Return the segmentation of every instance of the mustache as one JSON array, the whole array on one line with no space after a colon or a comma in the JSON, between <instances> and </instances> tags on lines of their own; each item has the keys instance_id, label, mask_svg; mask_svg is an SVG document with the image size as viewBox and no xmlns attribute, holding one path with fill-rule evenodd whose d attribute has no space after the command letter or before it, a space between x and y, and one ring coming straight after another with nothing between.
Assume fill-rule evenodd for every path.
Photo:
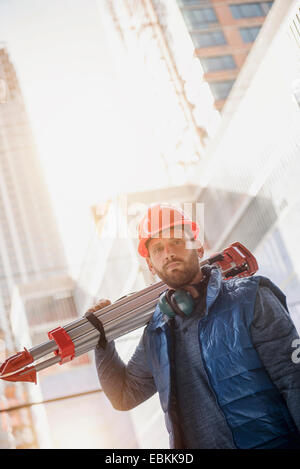
<instances>
[{"instance_id":1,"label":"mustache","mask_svg":"<svg viewBox=\"0 0 300 469\"><path fill-rule=\"evenodd\" d=\"M173 259L165 264L163 268L165 269L171 264L175 262L183 262L183 260L178 258L174 259Z\"/></svg>"}]
</instances>

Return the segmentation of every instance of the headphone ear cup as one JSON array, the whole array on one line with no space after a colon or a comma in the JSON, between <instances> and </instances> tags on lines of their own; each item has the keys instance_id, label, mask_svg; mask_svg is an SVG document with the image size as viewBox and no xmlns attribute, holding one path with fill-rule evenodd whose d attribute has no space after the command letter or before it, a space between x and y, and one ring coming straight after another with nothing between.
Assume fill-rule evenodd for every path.
<instances>
[{"instance_id":1,"label":"headphone ear cup","mask_svg":"<svg viewBox=\"0 0 300 469\"><path fill-rule=\"evenodd\" d=\"M175 317L175 313L176 313L182 316L183 315L189 316L192 312L194 308L194 300L191 294L185 290L168 290L161 295L159 299L159 307L161 312L165 314L170 318Z\"/></svg>"},{"instance_id":2,"label":"headphone ear cup","mask_svg":"<svg viewBox=\"0 0 300 469\"><path fill-rule=\"evenodd\" d=\"M168 296L170 291L168 290L161 295L159 299L158 305L161 312L171 318L175 317L175 313L170 303L169 296Z\"/></svg>"},{"instance_id":3,"label":"headphone ear cup","mask_svg":"<svg viewBox=\"0 0 300 469\"><path fill-rule=\"evenodd\" d=\"M194 300L192 296L188 291L178 289L180 290L175 290L172 296L172 302L176 302L177 307L185 316L189 316L192 312L194 308Z\"/></svg>"}]
</instances>

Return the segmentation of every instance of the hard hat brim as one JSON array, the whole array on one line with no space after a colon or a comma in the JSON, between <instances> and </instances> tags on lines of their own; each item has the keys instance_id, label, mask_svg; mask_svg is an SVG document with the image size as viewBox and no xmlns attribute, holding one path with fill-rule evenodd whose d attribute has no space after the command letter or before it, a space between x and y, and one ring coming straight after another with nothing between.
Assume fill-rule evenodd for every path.
<instances>
[{"instance_id":1,"label":"hard hat brim","mask_svg":"<svg viewBox=\"0 0 300 469\"><path fill-rule=\"evenodd\" d=\"M192 231L194 235L194 240L198 237L200 230L199 226L197 223L190 220L181 220L176 222L169 224L166 226L149 234L149 236L145 238L140 239L138 247L138 251L141 256L145 258L150 256L149 255L148 248L147 249L146 243L151 239L161 232L168 229L176 226L185 225L190 225Z\"/></svg>"}]
</instances>

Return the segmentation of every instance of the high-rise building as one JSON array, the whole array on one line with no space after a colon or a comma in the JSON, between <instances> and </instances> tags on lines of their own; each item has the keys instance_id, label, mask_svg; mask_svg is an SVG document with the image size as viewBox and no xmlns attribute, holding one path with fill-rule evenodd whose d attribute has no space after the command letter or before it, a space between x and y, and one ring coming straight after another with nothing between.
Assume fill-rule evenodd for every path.
<instances>
[{"instance_id":1,"label":"high-rise building","mask_svg":"<svg viewBox=\"0 0 300 469\"><path fill-rule=\"evenodd\" d=\"M0 240L0 343L1 361L18 351L47 341L47 332L71 322L79 316L73 298L74 282L67 274L68 268L47 189L39 162L29 122L14 67L4 46L0 51ZM0 404L0 448L107 448L136 447L135 435L127 416L118 416L118 432L111 430L110 421L111 417L104 394L100 392L97 376L90 355L86 354L61 367L57 365L38 373L38 386L28 383L12 383L0 380L1 399ZM31 405L37 402L45 402L54 398L55 402L41 406ZM75 399L65 399L74 394L83 394ZM90 390L97 391L91 395Z\"/></svg>"},{"instance_id":2,"label":"high-rise building","mask_svg":"<svg viewBox=\"0 0 300 469\"><path fill-rule=\"evenodd\" d=\"M246 63L233 88L224 108L223 121L215 140L208 149L207 168L199 174L199 189L198 200L205 204L205 233L210 248L215 251L235 241L243 242L257 257L260 273L269 277L285 292L292 317L300 331L300 277L299 273L300 257L299 243L300 211L299 185L300 171L299 155L300 151L300 98L299 94L300 72L300 0L276 0L255 45L250 52Z\"/></svg>"},{"instance_id":3,"label":"high-rise building","mask_svg":"<svg viewBox=\"0 0 300 469\"><path fill-rule=\"evenodd\" d=\"M215 133L220 117L219 113L215 108L212 94L207 84L202 81L203 72L199 61L194 55L194 48L176 2L166 2L170 10L164 14L158 3L165 3L151 0L98 0L102 20L105 27L113 61L120 77L120 81L129 100L127 112L130 117L133 113L138 121L134 129L140 134L140 127L144 136L142 149L143 157L151 162L151 167L156 169L154 178L143 182L143 187L136 187L136 190L151 190L153 186L144 184L155 181L156 188L193 182L195 166L201 164L208 138Z\"/></svg>"},{"instance_id":4,"label":"high-rise building","mask_svg":"<svg viewBox=\"0 0 300 469\"><path fill-rule=\"evenodd\" d=\"M120 12L126 10L133 20L129 27L138 31L139 39L142 34L144 28L150 29L154 32L158 25L165 40L168 48L171 53L176 68L183 81L183 94L192 105L200 108L192 110L194 115L201 114L201 108L208 112L211 104L210 98L203 96L203 90L207 93L207 89L203 84L208 84L213 97L214 106L217 110L221 111L233 85L249 53L274 2L262 0L143 0L125 0L121 3L116 0L107 0L116 26L122 39L126 41L126 28L124 28L126 14ZM211 119L204 119L201 123L206 135L212 133ZM199 60L201 71L188 59L192 56ZM152 8L155 13L152 18L148 15Z\"/></svg>"},{"instance_id":5,"label":"high-rise building","mask_svg":"<svg viewBox=\"0 0 300 469\"><path fill-rule=\"evenodd\" d=\"M162 159L163 166L157 165L157 188L161 178L165 181L164 185L197 184L195 167L201 167L205 159L207 143L214 137L221 121L220 113L233 85L241 70L265 19L272 6L273 1L217 0L99 0L98 4L104 26L106 26L112 54L122 82L129 76L129 85L125 91L130 94L129 87L134 87L128 111L144 117L139 120L139 125L144 123L146 144L143 153L150 152L153 166L156 160Z\"/></svg>"},{"instance_id":6,"label":"high-rise building","mask_svg":"<svg viewBox=\"0 0 300 469\"><path fill-rule=\"evenodd\" d=\"M254 1L244 0L176 0L179 6L185 22L191 36L195 49L195 54L199 59L204 71L204 80L208 82L214 96L216 109L221 110L256 38L274 1L258 0Z\"/></svg>"},{"instance_id":7,"label":"high-rise building","mask_svg":"<svg viewBox=\"0 0 300 469\"><path fill-rule=\"evenodd\" d=\"M6 357L12 355L21 344L17 342L15 332L21 319L15 310L13 298L17 289L27 285L31 293L24 299L25 317L30 329L30 343L35 343L39 339L36 335L43 325L45 331L51 316L51 322L64 318L63 311L69 319L77 315L70 288L65 292L56 295L53 291L49 294L40 291L39 283L51 279L66 276L67 266L50 199L37 155L29 121L14 67L10 60L5 47L0 47L0 73L1 91L0 114L0 300L1 310L0 321L1 361ZM39 445L31 412L27 409L10 412L2 429L3 434L13 432L16 447L35 447ZM1 407L10 407L23 402L29 397L25 387L21 384L2 383L3 391L6 401ZM4 437L3 448L7 444Z\"/></svg>"},{"instance_id":8,"label":"high-rise building","mask_svg":"<svg viewBox=\"0 0 300 469\"><path fill-rule=\"evenodd\" d=\"M5 84L6 94L0 105L0 215L1 222L0 235L0 287L1 295L6 311L10 306L11 289L13 285L55 276L66 272L66 263L49 196L43 175L37 156L28 118L14 68L5 49L0 48L0 78Z\"/></svg>"}]
</instances>

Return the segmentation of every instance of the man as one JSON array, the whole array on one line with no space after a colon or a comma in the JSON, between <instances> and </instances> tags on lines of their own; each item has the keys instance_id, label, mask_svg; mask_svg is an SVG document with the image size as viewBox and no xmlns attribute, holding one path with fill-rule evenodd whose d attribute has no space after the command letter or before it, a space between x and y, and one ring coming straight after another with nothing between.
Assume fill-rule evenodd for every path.
<instances>
[{"instance_id":1,"label":"man","mask_svg":"<svg viewBox=\"0 0 300 469\"><path fill-rule=\"evenodd\" d=\"M193 309L188 313L175 306L172 314L165 314L162 310L163 302L159 303L132 357L126 366L119 357L112 342L96 348L96 365L101 386L115 408L121 410L130 410L158 392L170 437L170 448L250 449L259 448L300 448L300 366L292 361L292 342L299 337L288 312L284 295L269 279L259 276L222 281L221 270L211 267L199 268L199 259L203 257L203 246L194 246L199 232L199 227L182 212L171 206L156 205L149 208L139 227L139 252L146 260L149 270L160 277L171 290L188 292L193 300ZM101 300L89 313L109 304L109 300Z\"/></svg>"}]
</instances>

